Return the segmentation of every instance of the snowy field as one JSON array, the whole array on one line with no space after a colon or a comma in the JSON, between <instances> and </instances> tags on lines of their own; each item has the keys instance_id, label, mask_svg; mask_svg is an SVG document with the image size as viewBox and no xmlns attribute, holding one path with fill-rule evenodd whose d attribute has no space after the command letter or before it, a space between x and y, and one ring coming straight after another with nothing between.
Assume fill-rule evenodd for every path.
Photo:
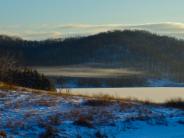
<instances>
[{"instance_id":1,"label":"snowy field","mask_svg":"<svg viewBox=\"0 0 184 138\"><path fill-rule=\"evenodd\" d=\"M149 100L153 102L160 102L158 103L164 102L171 99L175 99L179 98L184 99L184 88L167 88L163 87L159 88L154 87L152 88L82 88L76 89L78 88L70 89L59 89L56 91L61 92L65 92L69 90L70 93L72 94L88 96L98 95L100 94L104 95L108 95L112 96L116 98L133 98L141 100Z\"/></svg>"},{"instance_id":2,"label":"snowy field","mask_svg":"<svg viewBox=\"0 0 184 138\"><path fill-rule=\"evenodd\" d=\"M0 91L0 136L6 135L9 138L54 138L52 137L59 138L184 138L184 111L182 110L166 107L162 105L147 104L143 103L124 100L120 101L109 101L86 98L84 98L77 96L69 96L38 94L25 92L5 91ZM170 91L164 91L167 96Z\"/></svg>"}]
</instances>

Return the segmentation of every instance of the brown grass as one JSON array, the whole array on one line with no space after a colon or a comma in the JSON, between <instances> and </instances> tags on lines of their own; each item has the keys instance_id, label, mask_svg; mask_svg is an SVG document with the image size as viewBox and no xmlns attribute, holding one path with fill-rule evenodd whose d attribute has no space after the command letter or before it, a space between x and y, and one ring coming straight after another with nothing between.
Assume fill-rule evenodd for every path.
<instances>
[{"instance_id":1,"label":"brown grass","mask_svg":"<svg viewBox=\"0 0 184 138\"><path fill-rule=\"evenodd\" d=\"M0 89L3 90L15 90L15 86L13 85L1 82L0 83Z\"/></svg>"},{"instance_id":2,"label":"brown grass","mask_svg":"<svg viewBox=\"0 0 184 138\"><path fill-rule=\"evenodd\" d=\"M134 106L135 106L133 103L125 101L120 101L119 104L121 111L125 111L124 110L132 108Z\"/></svg>"},{"instance_id":3,"label":"brown grass","mask_svg":"<svg viewBox=\"0 0 184 138\"><path fill-rule=\"evenodd\" d=\"M58 137L58 129L54 127L53 126L48 124L49 125L45 126L45 131L39 135L39 138L53 138Z\"/></svg>"},{"instance_id":4,"label":"brown grass","mask_svg":"<svg viewBox=\"0 0 184 138\"><path fill-rule=\"evenodd\" d=\"M75 122L74 120L74 124L80 126L91 128L93 128L92 120L90 120L90 118L84 116L80 116Z\"/></svg>"},{"instance_id":5,"label":"brown grass","mask_svg":"<svg viewBox=\"0 0 184 138\"><path fill-rule=\"evenodd\" d=\"M38 106L44 106L49 107L57 105L57 99L53 98L54 99L40 99L33 102L32 104L34 104Z\"/></svg>"},{"instance_id":6,"label":"brown grass","mask_svg":"<svg viewBox=\"0 0 184 138\"><path fill-rule=\"evenodd\" d=\"M0 90L4 90L8 91L9 90L13 90L22 92L26 91L27 92L39 93L37 94L41 93L42 95L42 93L49 94L53 94L57 92L55 91L51 91L41 90L29 88L19 86L15 85L2 82L0 82Z\"/></svg>"},{"instance_id":7,"label":"brown grass","mask_svg":"<svg viewBox=\"0 0 184 138\"><path fill-rule=\"evenodd\" d=\"M93 95L92 97L88 97L88 98L85 102L84 104L88 106L107 106L116 102L117 100L119 100L114 97L109 95L98 94L100 95Z\"/></svg>"},{"instance_id":8,"label":"brown grass","mask_svg":"<svg viewBox=\"0 0 184 138\"><path fill-rule=\"evenodd\" d=\"M86 100L84 104L84 105L91 106L107 106L111 104L113 102L111 101L110 101L102 99L103 100L97 99L88 99L90 100Z\"/></svg>"},{"instance_id":9,"label":"brown grass","mask_svg":"<svg viewBox=\"0 0 184 138\"><path fill-rule=\"evenodd\" d=\"M0 138L2 137L3 138L7 138L7 135L5 131L0 131Z\"/></svg>"},{"instance_id":10,"label":"brown grass","mask_svg":"<svg viewBox=\"0 0 184 138\"><path fill-rule=\"evenodd\" d=\"M141 104L153 106L162 106L176 108L184 110L184 100L180 99L181 98L176 99L172 99L167 101L163 104L161 104L155 103L149 100L142 101L137 99L127 98L120 98L108 95L101 94L89 96L81 95L76 95L71 93L70 90L71 89L66 89L66 92L64 93L58 93L55 91L49 91L33 89L29 88L21 87L5 83L1 82L0 83L0 90L13 90L20 91L24 92L24 91L33 93L46 95L55 96L60 96L64 98L69 98L77 96L87 99L85 103L86 105L91 106L106 106L116 102L119 102L123 108L126 106L131 106L129 105L122 105L125 104L124 101L129 102L139 103ZM40 105L47 106L51 106L57 104L53 102L49 102L45 100L46 101L39 101L38 104ZM0 94L0 98L1 96L2 98L7 95L4 94ZM17 104L17 107L19 107L19 104Z\"/></svg>"},{"instance_id":11,"label":"brown grass","mask_svg":"<svg viewBox=\"0 0 184 138\"><path fill-rule=\"evenodd\" d=\"M176 108L184 110L184 100L183 100L179 98L178 99L174 99L168 100L165 104L164 102L164 106L169 107Z\"/></svg>"}]
</instances>

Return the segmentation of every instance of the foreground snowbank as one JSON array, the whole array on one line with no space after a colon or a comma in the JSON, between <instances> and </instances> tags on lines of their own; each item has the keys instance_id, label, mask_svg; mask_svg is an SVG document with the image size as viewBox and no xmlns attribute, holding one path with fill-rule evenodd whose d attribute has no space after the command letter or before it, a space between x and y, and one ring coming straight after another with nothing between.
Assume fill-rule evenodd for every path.
<instances>
[{"instance_id":1,"label":"foreground snowbank","mask_svg":"<svg viewBox=\"0 0 184 138\"><path fill-rule=\"evenodd\" d=\"M52 137L78 138L79 137L85 138L96 137L110 137L121 138L123 137L130 138L180 138L184 137L184 111L176 109L168 108L158 105L154 105L137 102L123 100L121 101L108 101L104 99L100 100L84 98L76 96L55 96L22 92L0 91L0 123L1 121L0 130L0 134L5 134L9 137L23 138Z\"/></svg>"}]
</instances>

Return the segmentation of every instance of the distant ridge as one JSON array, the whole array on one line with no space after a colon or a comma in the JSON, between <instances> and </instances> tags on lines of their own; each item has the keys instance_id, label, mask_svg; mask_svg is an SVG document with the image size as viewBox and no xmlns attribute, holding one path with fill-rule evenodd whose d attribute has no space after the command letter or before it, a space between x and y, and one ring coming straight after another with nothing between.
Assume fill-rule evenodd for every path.
<instances>
[{"instance_id":1,"label":"distant ridge","mask_svg":"<svg viewBox=\"0 0 184 138\"><path fill-rule=\"evenodd\" d=\"M12 53L22 59L23 63L30 66L59 66L79 64L96 63L103 65L118 65L118 67L123 67L155 72L163 72L169 74L174 74L179 76L183 76L184 64L183 66L184 56L184 40L178 40L174 38L166 36L160 36L146 31L130 30L126 30L124 31L115 31L100 33L96 35L81 37L64 39L50 39L43 41L30 41L15 37L10 37L2 35L0 37L0 52L3 53L7 52Z\"/></svg>"}]
</instances>

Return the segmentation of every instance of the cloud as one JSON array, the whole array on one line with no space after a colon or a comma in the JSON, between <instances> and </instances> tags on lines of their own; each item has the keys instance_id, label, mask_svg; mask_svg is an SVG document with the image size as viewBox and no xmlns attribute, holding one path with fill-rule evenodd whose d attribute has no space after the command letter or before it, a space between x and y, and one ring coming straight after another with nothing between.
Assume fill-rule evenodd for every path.
<instances>
[{"instance_id":1,"label":"cloud","mask_svg":"<svg viewBox=\"0 0 184 138\"><path fill-rule=\"evenodd\" d=\"M141 29L154 31L157 32L175 32L179 33L180 32L184 32L184 24L180 23L176 23L168 22L166 23L150 24L146 24L134 26L129 26L132 28L137 28Z\"/></svg>"},{"instance_id":2,"label":"cloud","mask_svg":"<svg viewBox=\"0 0 184 138\"><path fill-rule=\"evenodd\" d=\"M45 24L38 26L22 26L18 25L16 26L12 26L0 27L0 32L1 34L14 35L19 36L25 39L42 40L42 39L53 38L67 37L81 35L88 35L106 31L113 30L117 30L134 29L145 30L163 35L167 35L176 37L184 39L184 23L168 22L164 22L166 23L151 23L134 25L114 24L104 24L100 25L88 24L76 24L56 25L51 25Z\"/></svg>"},{"instance_id":3,"label":"cloud","mask_svg":"<svg viewBox=\"0 0 184 138\"><path fill-rule=\"evenodd\" d=\"M1 32L1 34L4 34L10 36L17 36L24 39L29 40L44 40L49 38L53 39L51 38L55 39L56 38L61 38L63 37L61 32L37 32L31 31L29 32L23 32L19 33L13 32Z\"/></svg>"},{"instance_id":4,"label":"cloud","mask_svg":"<svg viewBox=\"0 0 184 138\"><path fill-rule=\"evenodd\" d=\"M60 29L100 29L105 28L103 29L110 28L117 28L124 27L124 25L120 24L110 24L100 25L96 25L82 24L71 24L67 25L60 25L55 28Z\"/></svg>"}]
</instances>

